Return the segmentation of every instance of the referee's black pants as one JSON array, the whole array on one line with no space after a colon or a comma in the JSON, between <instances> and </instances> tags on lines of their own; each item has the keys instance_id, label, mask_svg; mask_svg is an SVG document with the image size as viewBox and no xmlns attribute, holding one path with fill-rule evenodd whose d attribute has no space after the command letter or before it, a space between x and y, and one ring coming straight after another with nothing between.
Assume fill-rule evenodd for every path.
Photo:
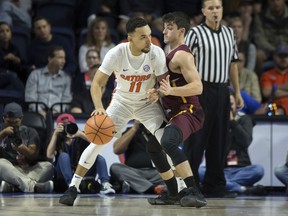
<instances>
[{"instance_id":1,"label":"referee's black pants","mask_svg":"<svg viewBox=\"0 0 288 216\"><path fill-rule=\"evenodd\" d=\"M228 84L219 84L204 82L203 80L203 92L200 97L200 101L205 113L205 119L203 128L189 137L184 143L184 151L190 163L196 182L199 182L198 168L203 158L204 151L205 151L206 167L207 167L203 183L203 187L207 188L216 189L218 186L225 189L226 181L224 175L224 165L227 147L227 138L229 126L230 110L230 101Z\"/></svg>"}]
</instances>

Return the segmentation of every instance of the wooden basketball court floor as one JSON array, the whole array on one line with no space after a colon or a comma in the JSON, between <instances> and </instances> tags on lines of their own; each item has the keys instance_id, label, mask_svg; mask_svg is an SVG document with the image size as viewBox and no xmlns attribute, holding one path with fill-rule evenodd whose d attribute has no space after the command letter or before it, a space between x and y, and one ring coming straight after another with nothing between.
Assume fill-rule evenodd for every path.
<instances>
[{"instance_id":1,"label":"wooden basketball court floor","mask_svg":"<svg viewBox=\"0 0 288 216\"><path fill-rule=\"evenodd\" d=\"M250 215L258 216L284 216L288 216L288 197L283 195L278 195L261 197L253 196L240 196L233 199L218 199L214 198L207 199L208 205L205 207L199 209L176 206L152 206L147 202L147 198L156 196L152 195L106 195L92 194L79 195L75 201L74 206L65 206L58 203L59 198L61 194L0 194L0 215L22 216L26 215L33 216L42 216L89 215L112 216L156 216L160 215L169 216L246 216Z\"/></svg>"}]
</instances>

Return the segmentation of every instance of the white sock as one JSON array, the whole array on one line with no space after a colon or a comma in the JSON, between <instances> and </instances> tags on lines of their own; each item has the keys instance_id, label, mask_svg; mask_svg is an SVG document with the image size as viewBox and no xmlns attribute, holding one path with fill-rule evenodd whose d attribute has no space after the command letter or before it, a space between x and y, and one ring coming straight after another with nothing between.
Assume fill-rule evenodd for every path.
<instances>
[{"instance_id":1,"label":"white sock","mask_svg":"<svg viewBox=\"0 0 288 216\"><path fill-rule=\"evenodd\" d=\"M80 165L88 170L91 168L95 161L97 156L101 151L104 147L104 145L96 145L92 143L90 143L90 145L85 149L81 155L80 159L78 163ZM69 187L74 186L75 186L78 192L80 191L79 188L79 187L84 176L81 176L75 173L73 176L73 177L69 186Z\"/></svg>"},{"instance_id":2,"label":"white sock","mask_svg":"<svg viewBox=\"0 0 288 216\"><path fill-rule=\"evenodd\" d=\"M69 187L74 186L75 186L78 192L80 192L79 187L82 180L84 178L76 174L74 174L70 184Z\"/></svg>"}]
</instances>

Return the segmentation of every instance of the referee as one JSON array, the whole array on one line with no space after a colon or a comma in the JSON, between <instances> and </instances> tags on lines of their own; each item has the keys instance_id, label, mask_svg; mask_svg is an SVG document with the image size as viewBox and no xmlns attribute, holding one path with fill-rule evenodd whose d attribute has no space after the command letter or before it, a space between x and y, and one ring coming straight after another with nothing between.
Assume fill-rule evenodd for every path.
<instances>
[{"instance_id":1,"label":"referee","mask_svg":"<svg viewBox=\"0 0 288 216\"><path fill-rule=\"evenodd\" d=\"M238 70L237 65L238 57L237 46L232 29L220 24L222 19L223 9L222 0L203 0L202 5L202 12L205 18L205 22L191 29L186 36L185 42L191 50L195 58L195 63L203 83L203 92L200 96L200 101L205 113L205 121L202 129L190 136L184 143L184 150L188 158L194 174L195 178L199 183L198 169L203 157L205 151L206 166L207 168L204 178L202 192L207 197L228 197L232 195L225 190L226 183L224 175L224 162L226 154L227 144L226 140L228 133L228 128L230 109L230 104L228 83L230 80L235 90L237 108L243 107L243 101L240 92L238 78Z\"/></svg>"}]
</instances>

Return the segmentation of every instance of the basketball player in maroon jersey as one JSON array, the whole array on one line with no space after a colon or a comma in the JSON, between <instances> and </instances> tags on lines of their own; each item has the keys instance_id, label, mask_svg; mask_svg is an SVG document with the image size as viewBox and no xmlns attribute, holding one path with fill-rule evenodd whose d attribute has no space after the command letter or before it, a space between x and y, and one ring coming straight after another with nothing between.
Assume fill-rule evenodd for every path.
<instances>
[{"instance_id":1,"label":"basketball player in maroon jersey","mask_svg":"<svg viewBox=\"0 0 288 216\"><path fill-rule=\"evenodd\" d=\"M166 78L161 81L159 89L153 89L149 91L151 101L156 101L161 97L162 106L166 110L168 122L161 140L161 146L149 145L148 148L152 160L166 184L169 192L156 198L151 198L147 201L153 205L176 204L180 202L181 206L198 207L206 206L207 202L195 183L191 168L185 154L179 149L179 145L193 133L202 127L204 119L204 113L198 99L198 95L202 94L202 83L194 63L194 58L189 49L184 43L184 38L190 26L188 17L181 12L174 12L163 15L164 28L163 32L164 36L164 41L169 47L169 52L166 58L169 74ZM177 172L188 187L179 193L173 171L171 170L166 158L166 154L169 155ZM186 194L184 197L182 193Z\"/></svg>"}]
</instances>

